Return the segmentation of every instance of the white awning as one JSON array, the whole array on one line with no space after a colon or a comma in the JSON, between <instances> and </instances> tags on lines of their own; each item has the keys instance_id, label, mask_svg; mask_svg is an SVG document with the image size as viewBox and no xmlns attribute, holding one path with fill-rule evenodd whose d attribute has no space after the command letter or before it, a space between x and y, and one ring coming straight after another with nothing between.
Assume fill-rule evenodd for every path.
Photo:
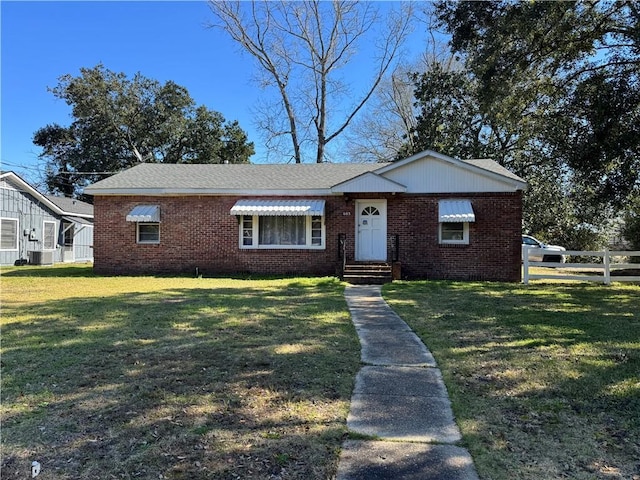
<instances>
[{"instance_id":1,"label":"white awning","mask_svg":"<svg viewBox=\"0 0 640 480\"><path fill-rule=\"evenodd\" d=\"M470 200L441 200L439 203L439 222L475 222L475 216Z\"/></svg>"},{"instance_id":2,"label":"white awning","mask_svg":"<svg viewBox=\"0 0 640 480\"><path fill-rule=\"evenodd\" d=\"M158 205L138 205L132 209L126 217L126 220L132 222L148 222L153 223L160 222L160 209Z\"/></svg>"},{"instance_id":3,"label":"white awning","mask_svg":"<svg viewBox=\"0 0 640 480\"><path fill-rule=\"evenodd\" d=\"M230 211L230 215L251 215L274 216L324 216L325 200L275 200L253 199L243 199L237 201Z\"/></svg>"}]
</instances>

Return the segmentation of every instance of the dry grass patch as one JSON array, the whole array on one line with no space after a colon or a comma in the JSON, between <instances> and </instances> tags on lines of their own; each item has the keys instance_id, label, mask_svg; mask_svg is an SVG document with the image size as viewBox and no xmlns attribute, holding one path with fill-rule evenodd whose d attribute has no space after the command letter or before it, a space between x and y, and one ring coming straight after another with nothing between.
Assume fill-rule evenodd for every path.
<instances>
[{"instance_id":1,"label":"dry grass patch","mask_svg":"<svg viewBox=\"0 0 640 480\"><path fill-rule=\"evenodd\" d=\"M610 286L558 283L538 283L529 286L492 283L424 282L400 283L385 286L384 298L414 329L433 353L442 371L463 436L482 479L640 479L640 286L615 284Z\"/></svg>"},{"instance_id":2,"label":"dry grass patch","mask_svg":"<svg viewBox=\"0 0 640 480\"><path fill-rule=\"evenodd\" d=\"M39 461L48 478L64 479L125 478L219 478L294 479L329 478L335 470L355 374L359 366L359 346L343 297L343 286L336 279L294 279L253 281L186 278L125 277L96 278L88 267L59 267L51 269L4 269L2 273L2 443L2 478L25 478L32 460Z\"/></svg>"}]
</instances>

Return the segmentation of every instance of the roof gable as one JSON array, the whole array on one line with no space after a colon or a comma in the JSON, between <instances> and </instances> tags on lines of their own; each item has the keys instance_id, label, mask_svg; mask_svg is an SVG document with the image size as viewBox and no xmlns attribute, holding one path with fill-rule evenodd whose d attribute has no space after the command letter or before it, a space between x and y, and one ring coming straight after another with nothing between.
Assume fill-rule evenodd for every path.
<instances>
[{"instance_id":1,"label":"roof gable","mask_svg":"<svg viewBox=\"0 0 640 480\"><path fill-rule=\"evenodd\" d=\"M461 160L431 151L425 151L411 157L377 169L376 173L396 182L407 186L407 193L455 193L478 192L511 192L526 189L526 182L519 177L492 160Z\"/></svg>"},{"instance_id":2,"label":"roof gable","mask_svg":"<svg viewBox=\"0 0 640 480\"><path fill-rule=\"evenodd\" d=\"M369 192L400 193L406 191L406 187L398 183L371 172L368 172L346 181L332 187L331 191L335 193L352 193Z\"/></svg>"},{"instance_id":3,"label":"roof gable","mask_svg":"<svg viewBox=\"0 0 640 480\"><path fill-rule=\"evenodd\" d=\"M93 206L85 202L69 198L46 195L42 194L19 176L13 172L9 171L0 173L1 180L15 189L29 194L39 201L56 214L59 215L68 215L86 218L93 218Z\"/></svg>"}]
</instances>

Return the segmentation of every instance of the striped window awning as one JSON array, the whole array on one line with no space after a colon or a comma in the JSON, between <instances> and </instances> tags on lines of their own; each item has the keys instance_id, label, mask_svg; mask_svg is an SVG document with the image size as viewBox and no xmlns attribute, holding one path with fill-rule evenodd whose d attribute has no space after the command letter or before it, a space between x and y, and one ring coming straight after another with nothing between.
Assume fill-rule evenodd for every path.
<instances>
[{"instance_id":1,"label":"striped window awning","mask_svg":"<svg viewBox=\"0 0 640 480\"><path fill-rule=\"evenodd\" d=\"M325 200L274 200L252 199L243 199L237 201L230 211L230 215L249 215L272 216L323 216L325 208Z\"/></svg>"},{"instance_id":2,"label":"striped window awning","mask_svg":"<svg viewBox=\"0 0 640 480\"><path fill-rule=\"evenodd\" d=\"M439 222L443 223L456 222L475 222L475 216L470 200L441 200L439 203Z\"/></svg>"},{"instance_id":3,"label":"striped window awning","mask_svg":"<svg viewBox=\"0 0 640 480\"><path fill-rule=\"evenodd\" d=\"M132 209L126 217L126 220L130 222L142 222L155 223L160 222L160 209L158 205L138 205Z\"/></svg>"}]
</instances>

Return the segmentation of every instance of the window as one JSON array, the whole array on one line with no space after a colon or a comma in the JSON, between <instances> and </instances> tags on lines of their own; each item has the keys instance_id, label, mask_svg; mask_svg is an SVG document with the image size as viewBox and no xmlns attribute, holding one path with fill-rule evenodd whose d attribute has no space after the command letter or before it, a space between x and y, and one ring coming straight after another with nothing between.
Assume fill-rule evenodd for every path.
<instances>
[{"instance_id":1,"label":"window","mask_svg":"<svg viewBox=\"0 0 640 480\"><path fill-rule=\"evenodd\" d=\"M293 246L306 245L306 221L307 217L303 216L261 216L259 219L259 245L281 245Z\"/></svg>"},{"instance_id":2,"label":"window","mask_svg":"<svg viewBox=\"0 0 640 480\"><path fill-rule=\"evenodd\" d=\"M130 210L126 217L126 221L136 223L136 242L139 244L160 244L160 205L137 205Z\"/></svg>"},{"instance_id":3,"label":"window","mask_svg":"<svg viewBox=\"0 0 640 480\"><path fill-rule=\"evenodd\" d=\"M137 243L148 244L156 244L160 243L160 223L137 223Z\"/></svg>"},{"instance_id":4,"label":"window","mask_svg":"<svg viewBox=\"0 0 640 480\"><path fill-rule=\"evenodd\" d=\"M0 221L0 250L18 250L18 219L2 218Z\"/></svg>"},{"instance_id":5,"label":"window","mask_svg":"<svg viewBox=\"0 0 640 480\"><path fill-rule=\"evenodd\" d=\"M242 242L243 246L253 246L253 216L244 216L242 222Z\"/></svg>"},{"instance_id":6,"label":"window","mask_svg":"<svg viewBox=\"0 0 640 480\"><path fill-rule=\"evenodd\" d=\"M56 223L54 222L45 221L43 231L43 248L46 250L54 250L56 247Z\"/></svg>"},{"instance_id":7,"label":"window","mask_svg":"<svg viewBox=\"0 0 640 480\"><path fill-rule=\"evenodd\" d=\"M292 215L288 216L277 216L242 215L240 222L240 248L290 248L294 249L317 248L324 248L325 233L323 216Z\"/></svg>"},{"instance_id":8,"label":"window","mask_svg":"<svg viewBox=\"0 0 640 480\"><path fill-rule=\"evenodd\" d=\"M438 225L440 225L439 234L439 240L441 244L469 244L469 222L443 222Z\"/></svg>"},{"instance_id":9,"label":"window","mask_svg":"<svg viewBox=\"0 0 640 480\"><path fill-rule=\"evenodd\" d=\"M466 199L448 199L438 201L439 229L439 244L469 244L469 223L477 221L475 215L471 201Z\"/></svg>"},{"instance_id":10,"label":"window","mask_svg":"<svg viewBox=\"0 0 640 480\"><path fill-rule=\"evenodd\" d=\"M323 242L322 239L323 235L322 234L323 230L322 229L322 216L311 216L311 242L313 246L321 246Z\"/></svg>"},{"instance_id":11,"label":"window","mask_svg":"<svg viewBox=\"0 0 640 480\"><path fill-rule=\"evenodd\" d=\"M372 206L366 206L362 211L361 215L371 215L375 216L380 215L380 213L378 209L376 207Z\"/></svg>"}]
</instances>

